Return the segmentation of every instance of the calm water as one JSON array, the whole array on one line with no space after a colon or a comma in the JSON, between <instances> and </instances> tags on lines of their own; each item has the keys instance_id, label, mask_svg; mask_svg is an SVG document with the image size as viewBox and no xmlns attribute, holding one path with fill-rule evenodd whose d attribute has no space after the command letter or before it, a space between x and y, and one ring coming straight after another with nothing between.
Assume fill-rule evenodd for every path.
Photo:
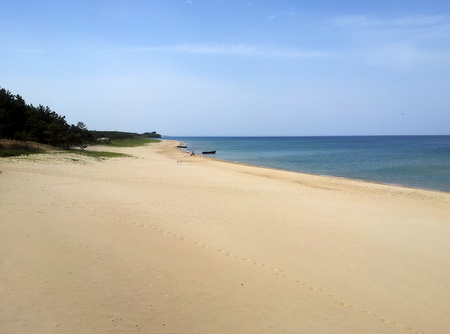
<instances>
[{"instance_id":1,"label":"calm water","mask_svg":"<svg viewBox=\"0 0 450 334\"><path fill-rule=\"evenodd\" d=\"M292 171L340 177L363 180L450 192L450 136L353 136L351 137L173 137L167 138L181 141L188 145L187 149L201 155L201 151L212 150L218 150L213 157L224 160L246 163L254 165Z\"/></svg>"}]
</instances>

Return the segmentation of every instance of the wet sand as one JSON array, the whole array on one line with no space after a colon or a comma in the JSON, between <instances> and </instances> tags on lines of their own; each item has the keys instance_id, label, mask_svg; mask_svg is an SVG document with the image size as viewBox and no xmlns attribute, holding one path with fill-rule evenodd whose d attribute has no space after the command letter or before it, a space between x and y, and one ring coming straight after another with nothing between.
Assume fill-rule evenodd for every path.
<instances>
[{"instance_id":1,"label":"wet sand","mask_svg":"<svg viewBox=\"0 0 450 334\"><path fill-rule=\"evenodd\" d=\"M0 333L8 333L345 333L448 333L450 326L450 194L274 170L225 162L199 156L192 157L176 148L177 142L165 141L140 148L106 149L131 154L133 158L115 158L102 160L65 154L0 159Z\"/></svg>"}]
</instances>

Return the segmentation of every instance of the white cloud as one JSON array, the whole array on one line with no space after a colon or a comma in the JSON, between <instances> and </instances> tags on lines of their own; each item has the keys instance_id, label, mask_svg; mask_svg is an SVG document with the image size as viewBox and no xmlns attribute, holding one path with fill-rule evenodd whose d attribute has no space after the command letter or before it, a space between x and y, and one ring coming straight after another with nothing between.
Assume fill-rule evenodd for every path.
<instances>
[{"instance_id":1,"label":"white cloud","mask_svg":"<svg viewBox=\"0 0 450 334\"><path fill-rule=\"evenodd\" d=\"M335 18L334 21L337 25L343 26L354 27L409 27L440 26L447 26L450 24L450 20L448 17L441 15L430 16L422 15L409 16L386 19L382 19L369 16L359 15L347 15Z\"/></svg>"},{"instance_id":2,"label":"white cloud","mask_svg":"<svg viewBox=\"0 0 450 334\"><path fill-rule=\"evenodd\" d=\"M450 18L443 15L420 15L391 18L379 18L368 16L349 15L347 16L341 16L334 19L334 24L342 28L355 29L358 31L368 31L382 33L392 33L417 36L434 36L439 37L446 36L450 36Z\"/></svg>"},{"instance_id":3,"label":"white cloud","mask_svg":"<svg viewBox=\"0 0 450 334\"><path fill-rule=\"evenodd\" d=\"M21 48L12 48L8 50L3 50L15 53L33 54L42 54L47 52L47 50L41 49L22 48Z\"/></svg>"},{"instance_id":4,"label":"white cloud","mask_svg":"<svg viewBox=\"0 0 450 334\"><path fill-rule=\"evenodd\" d=\"M408 71L417 66L427 64L437 67L448 67L450 51L450 17L442 15L420 15L389 18L379 18L368 16L359 16L351 15L334 18L334 25L341 28L340 32L350 40L348 54L352 53L354 57L360 57L372 65L384 67L401 71Z\"/></svg>"},{"instance_id":5,"label":"white cloud","mask_svg":"<svg viewBox=\"0 0 450 334\"><path fill-rule=\"evenodd\" d=\"M237 45L205 44L176 44L178 45L155 47L150 47L134 48L128 49L128 51L139 52L175 52L180 53L203 54L228 55L258 57L270 57L293 58L328 58L332 56L332 54L320 51L307 51L296 49L277 47L271 47L252 45L241 44Z\"/></svg>"},{"instance_id":6,"label":"white cloud","mask_svg":"<svg viewBox=\"0 0 450 334\"><path fill-rule=\"evenodd\" d=\"M334 23L340 26L349 27L353 27L351 28L357 27L361 28L362 27L374 26L378 24L379 22L378 20L365 16L352 15L348 15L346 16L341 16L334 19Z\"/></svg>"},{"instance_id":7,"label":"white cloud","mask_svg":"<svg viewBox=\"0 0 450 334\"><path fill-rule=\"evenodd\" d=\"M376 45L369 47L363 51L364 57L370 64L393 69L400 71L408 71L414 68L414 67L426 64L441 68L449 68L450 60L450 51L442 50L430 50L412 45L408 43L399 43L393 43L381 45Z\"/></svg>"},{"instance_id":8,"label":"white cloud","mask_svg":"<svg viewBox=\"0 0 450 334\"><path fill-rule=\"evenodd\" d=\"M446 17L441 15L437 16L422 16L418 15L416 16L412 16L394 19L387 22L391 25L398 26L408 26L412 27L417 26L444 25L448 25L450 20Z\"/></svg>"},{"instance_id":9,"label":"white cloud","mask_svg":"<svg viewBox=\"0 0 450 334\"><path fill-rule=\"evenodd\" d=\"M407 70L425 60L428 57L422 51L406 43L395 43L387 45L370 48L367 51L367 59L371 64L403 71Z\"/></svg>"}]
</instances>

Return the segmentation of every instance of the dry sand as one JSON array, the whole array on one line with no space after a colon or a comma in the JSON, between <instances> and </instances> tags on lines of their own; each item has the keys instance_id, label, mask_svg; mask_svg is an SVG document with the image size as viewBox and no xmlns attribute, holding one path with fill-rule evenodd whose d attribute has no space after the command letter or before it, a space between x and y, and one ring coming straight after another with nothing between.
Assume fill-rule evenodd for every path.
<instances>
[{"instance_id":1,"label":"dry sand","mask_svg":"<svg viewBox=\"0 0 450 334\"><path fill-rule=\"evenodd\" d=\"M115 158L101 161L69 155L46 155L0 159L0 333L340 333L450 333L450 194L294 173L228 163L202 157L191 157L175 148L176 142L165 141L140 148L114 149L132 154L135 158Z\"/></svg>"}]
</instances>

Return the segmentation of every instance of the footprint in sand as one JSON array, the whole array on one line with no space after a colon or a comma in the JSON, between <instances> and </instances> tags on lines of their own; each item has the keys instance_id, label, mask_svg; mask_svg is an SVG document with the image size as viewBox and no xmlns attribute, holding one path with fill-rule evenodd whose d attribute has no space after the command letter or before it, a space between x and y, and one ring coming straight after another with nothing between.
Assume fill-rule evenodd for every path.
<instances>
[{"instance_id":1,"label":"footprint in sand","mask_svg":"<svg viewBox=\"0 0 450 334\"><path fill-rule=\"evenodd\" d=\"M363 313L370 316L375 316L377 315L371 312L366 310L362 310L362 314Z\"/></svg>"},{"instance_id":2,"label":"footprint in sand","mask_svg":"<svg viewBox=\"0 0 450 334\"><path fill-rule=\"evenodd\" d=\"M286 277L286 276L281 269L275 268L270 268L271 270L275 272L277 276L282 277Z\"/></svg>"},{"instance_id":3,"label":"footprint in sand","mask_svg":"<svg viewBox=\"0 0 450 334\"><path fill-rule=\"evenodd\" d=\"M142 227L149 227L154 230L164 234L170 234L173 236L178 238L183 241L192 241L192 240L181 236L181 235L169 233L169 232L155 227L151 227L143 224L138 225ZM215 250L227 256L239 258L239 256L225 251L221 249L217 249ZM242 259L255 265L261 267L265 266L264 264L254 261L248 258L243 257ZM277 276L286 277L282 270L278 268L269 268L275 272ZM409 327L405 327L405 330L409 331L415 334L425 334L418 330ZM193 242L197 245L207 249L212 249L213 247L208 246L205 244L195 241ZM395 325L395 322L387 319L382 319L379 320L386 324L391 325ZM376 317L376 314L370 312L366 310L361 310L361 312L367 315ZM320 288L314 287L309 287L312 291L319 292L323 292L324 290ZM353 305L346 303L342 302L340 305L352 309ZM328 296L336 300L340 299L337 295L329 294ZM300 280L295 281L305 286L306 282ZM137 225L139 224L133 222L132 225ZM101 215L105 217L107 215L103 214ZM119 221L123 222L123 220L119 220Z\"/></svg>"},{"instance_id":4,"label":"footprint in sand","mask_svg":"<svg viewBox=\"0 0 450 334\"><path fill-rule=\"evenodd\" d=\"M346 303L340 303L342 306L350 308L354 306L353 305Z\"/></svg>"}]
</instances>

